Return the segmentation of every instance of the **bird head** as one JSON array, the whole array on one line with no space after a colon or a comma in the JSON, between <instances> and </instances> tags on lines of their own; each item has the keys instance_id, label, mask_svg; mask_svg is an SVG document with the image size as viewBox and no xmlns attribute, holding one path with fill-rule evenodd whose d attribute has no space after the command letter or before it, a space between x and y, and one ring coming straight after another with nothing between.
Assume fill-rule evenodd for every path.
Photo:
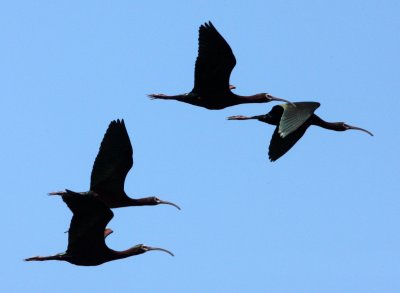
<instances>
[{"instance_id":1,"label":"bird head","mask_svg":"<svg viewBox=\"0 0 400 293\"><path fill-rule=\"evenodd\" d=\"M174 254L168 250L161 248L147 246L142 244L139 244L130 249L132 250L130 251L135 251L135 255L144 253L150 251L155 250L162 251L171 255L172 256L174 256Z\"/></svg>"},{"instance_id":2,"label":"bird head","mask_svg":"<svg viewBox=\"0 0 400 293\"><path fill-rule=\"evenodd\" d=\"M157 197L153 196L154 197L148 197L143 199L146 205L154 205L165 204L173 206L180 210L181 208L177 205L171 202L162 200Z\"/></svg>"},{"instance_id":3,"label":"bird head","mask_svg":"<svg viewBox=\"0 0 400 293\"><path fill-rule=\"evenodd\" d=\"M285 102L295 107L296 107L296 105L289 101L284 99L273 96L267 93L264 93L265 97L267 102L276 101Z\"/></svg>"}]
</instances>

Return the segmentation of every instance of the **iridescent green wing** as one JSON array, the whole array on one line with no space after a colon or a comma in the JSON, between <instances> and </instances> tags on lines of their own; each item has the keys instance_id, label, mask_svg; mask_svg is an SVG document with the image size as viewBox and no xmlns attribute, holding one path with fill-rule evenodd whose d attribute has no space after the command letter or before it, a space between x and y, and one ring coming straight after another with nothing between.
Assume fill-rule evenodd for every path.
<instances>
[{"instance_id":1,"label":"iridescent green wing","mask_svg":"<svg viewBox=\"0 0 400 293\"><path fill-rule=\"evenodd\" d=\"M310 125L310 121L308 120L299 127L294 131L283 138L279 133L278 127L276 127L270 142L269 149L268 153L270 161L275 161L288 152L297 142L304 134Z\"/></svg>"},{"instance_id":2,"label":"iridescent green wing","mask_svg":"<svg viewBox=\"0 0 400 293\"><path fill-rule=\"evenodd\" d=\"M284 138L291 133L295 131L308 120L315 111L320 105L320 103L314 102L295 102L295 107L290 104L286 104L280 105L284 110L279 124L278 131L279 135Z\"/></svg>"}]
</instances>

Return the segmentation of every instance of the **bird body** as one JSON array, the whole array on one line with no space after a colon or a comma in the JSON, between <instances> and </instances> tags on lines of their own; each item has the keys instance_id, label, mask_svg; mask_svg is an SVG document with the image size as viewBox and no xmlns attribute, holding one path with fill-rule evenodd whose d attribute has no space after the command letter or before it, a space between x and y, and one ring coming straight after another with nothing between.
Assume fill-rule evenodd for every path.
<instances>
[{"instance_id":1,"label":"bird body","mask_svg":"<svg viewBox=\"0 0 400 293\"><path fill-rule=\"evenodd\" d=\"M263 103L271 101L271 95L264 93L257 94L250 96L240 96L233 93L229 89L229 92L220 94L215 93L205 94L200 94L192 91L192 92L180 95L169 96L158 94L156 98L155 95L149 95L153 98L175 100L189 104L206 108L210 110L220 110L228 107L246 103ZM274 100L278 100L282 101L283 100L275 97L274 96Z\"/></svg>"},{"instance_id":2,"label":"bird body","mask_svg":"<svg viewBox=\"0 0 400 293\"><path fill-rule=\"evenodd\" d=\"M68 246L66 252L44 257L38 256L25 259L27 261L44 261L51 260L66 261L72 264L82 266L96 266L109 261L125 258L135 255L141 254L151 250L158 250L166 252L173 256L173 254L167 250L160 248L151 247L140 244L123 251L116 251L108 248L105 242L105 238L113 231L105 227L113 217L113 212L102 202L91 196L87 196L69 191L68 194L62 196L63 201L65 202L73 214L68 233Z\"/></svg>"},{"instance_id":3,"label":"bird body","mask_svg":"<svg viewBox=\"0 0 400 293\"><path fill-rule=\"evenodd\" d=\"M213 110L217 110L236 105L246 103L264 103L272 101L287 101L273 96L267 93L263 93L247 96L241 96L235 94L230 90L236 88L229 84L230 75L236 64L236 59L228 43L216 29L210 21L200 26L199 31L198 50L198 54L195 65L195 71L194 86L191 92L184 94L171 96L163 94L150 94L149 97L153 99L158 99L175 100Z\"/></svg>"},{"instance_id":4,"label":"bird body","mask_svg":"<svg viewBox=\"0 0 400 293\"><path fill-rule=\"evenodd\" d=\"M99 151L94 163L91 175L90 190L87 192L81 192L78 194L93 196L102 201L108 208L117 208L131 206L142 206L164 204L172 205L180 209L176 204L166 201L161 200L156 197L148 197L137 199L131 198L125 193L124 188L125 179L129 171L133 165L133 149L125 125L124 120L115 120L110 123L102 141ZM50 195L66 195L70 192L67 190L65 191L51 192Z\"/></svg>"},{"instance_id":5,"label":"bird body","mask_svg":"<svg viewBox=\"0 0 400 293\"><path fill-rule=\"evenodd\" d=\"M240 115L228 117L228 120L244 120L255 119L268 124L276 126L275 130L270 143L268 155L271 161L275 161L289 151L304 134L308 128L312 125L318 126L329 130L340 131L344 131L352 129L366 132L372 136L372 133L364 129L349 125L343 122L326 122L313 112L321 105L316 102L296 102L292 104L275 105L270 112L264 115L252 116L249 117Z\"/></svg>"}]
</instances>

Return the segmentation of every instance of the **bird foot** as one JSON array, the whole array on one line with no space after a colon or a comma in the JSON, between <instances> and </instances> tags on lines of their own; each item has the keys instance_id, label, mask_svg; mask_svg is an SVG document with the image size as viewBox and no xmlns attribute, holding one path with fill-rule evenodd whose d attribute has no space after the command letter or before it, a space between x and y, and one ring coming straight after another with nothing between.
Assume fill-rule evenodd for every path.
<instances>
[{"instance_id":1,"label":"bird foot","mask_svg":"<svg viewBox=\"0 0 400 293\"><path fill-rule=\"evenodd\" d=\"M227 117L227 120L246 120L250 119L246 116L238 115L234 116Z\"/></svg>"},{"instance_id":2,"label":"bird foot","mask_svg":"<svg viewBox=\"0 0 400 293\"><path fill-rule=\"evenodd\" d=\"M49 196L56 195L63 195L67 193L64 191L59 191L57 192L49 192L48 194Z\"/></svg>"},{"instance_id":3,"label":"bird foot","mask_svg":"<svg viewBox=\"0 0 400 293\"><path fill-rule=\"evenodd\" d=\"M154 99L166 99L167 95L163 94L149 94L148 97L153 100Z\"/></svg>"},{"instance_id":4,"label":"bird foot","mask_svg":"<svg viewBox=\"0 0 400 293\"><path fill-rule=\"evenodd\" d=\"M33 256L35 257L30 257L23 260L25 261L39 261L43 260L42 257L38 256Z\"/></svg>"}]
</instances>

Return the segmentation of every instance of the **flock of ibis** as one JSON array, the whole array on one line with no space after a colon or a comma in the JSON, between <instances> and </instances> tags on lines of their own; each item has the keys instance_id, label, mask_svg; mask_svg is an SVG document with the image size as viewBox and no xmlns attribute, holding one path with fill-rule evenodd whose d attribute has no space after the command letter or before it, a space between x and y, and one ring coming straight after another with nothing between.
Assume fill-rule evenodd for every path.
<instances>
[{"instance_id":1,"label":"flock of ibis","mask_svg":"<svg viewBox=\"0 0 400 293\"><path fill-rule=\"evenodd\" d=\"M163 248L153 247L141 244L136 245L124 251L115 251L106 246L105 238L114 231L106 227L108 223L113 217L113 213L110 209L133 206L170 205L180 209L177 204L154 197L148 197L136 199L128 197L124 189L125 178L133 165L133 149L123 120L111 121L105 134L93 166L90 183L90 190L85 192L76 192L69 190L48 193L61 197L73 214L68 232L68 246L65 252L49 256L36 256L25 259L25 261L40 261L53 260L66 261L73 264L83 266L95 266L110 261L125 258L154 250L163 251L173 256L173 253ZM230 91L236 87L229 83L230 75L236 64L236 60L231 48L212 23L208 22L199 27L198 54L195 65L195 76L193 89L188 93L176 95L150 94L150 98L154 99L175 100L213 110L219 110L228 107L245 103L265 103L273 101L281 101L287 103L275 106L267 114L255 116L229 116L227 120L248 120L253 119L276 126L270 143L268 155L271 161L275 161L289 151L304 134L309 126L313 125L335 131L358 130L374 135L365 129L349 125L343 122L326 122L313 112L321 105L317 102L291 102L274 96L268 93L260 93L247 96L238 95Z\"/></svg>"}]
</instances>

